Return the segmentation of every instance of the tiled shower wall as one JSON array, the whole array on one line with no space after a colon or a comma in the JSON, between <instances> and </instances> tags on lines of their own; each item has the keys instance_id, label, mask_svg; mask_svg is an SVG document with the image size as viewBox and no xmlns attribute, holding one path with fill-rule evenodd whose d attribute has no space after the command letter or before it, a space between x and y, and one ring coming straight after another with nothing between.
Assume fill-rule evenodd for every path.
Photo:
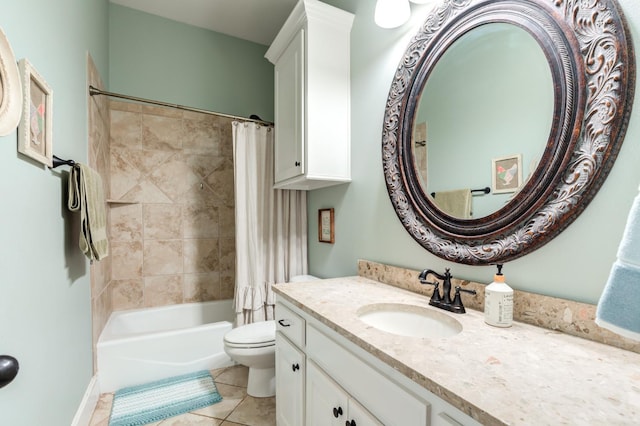
<instances>
[{"instance_id":1,"label":"tiled shower wall","mask_svg":"<svg viewBox=\"0 0 640 426\"><path fill-rule=\"evenodd\" d=\"M111 270L110 297L113 310L233 298L235 277L235 242L232 132L231 119L174 109L110 101L110 216Z\"/></svg>"},{"instance_id":2,"label":"tiled shower wall","mask_svg":"<svg viewBox=\"0 0 640 426\"><path fill-rule=\"evenodd\" d=\"M88 153L88 164L102 176L104 194L109 194L110 181L109 170L109 125L110 121L109 100L103 96L91 96L88 103L89 134ZM93 262L90 267L93 348L94 347L103 328L112 310L110 288L112 262L110 256L98 262ZM103 83L91 57L88 54L87 65L89 85L103 90ZM106 233L109 235L109 228Z\"/></svg>"}]
</instances>

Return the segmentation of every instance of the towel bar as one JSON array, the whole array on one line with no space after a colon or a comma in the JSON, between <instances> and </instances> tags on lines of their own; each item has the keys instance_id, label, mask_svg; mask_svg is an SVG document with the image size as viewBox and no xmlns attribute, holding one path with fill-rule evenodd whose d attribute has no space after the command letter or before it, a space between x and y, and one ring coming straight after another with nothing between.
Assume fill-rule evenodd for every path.
<instances>
[{"instance_id":1,"label":"towel bar","mask_svg":"<svg viewBox=\"0 0 640 426\"><path fill-rule=\"evenodd\" d=\"M484 188L478 189L474 189L470 190L472 193L477 192L481 192L484 194L489 194L491 191L490 187L486 187ZM432 192L430 196L435 197L436 192Z\"/></svg>"}]
</instances>

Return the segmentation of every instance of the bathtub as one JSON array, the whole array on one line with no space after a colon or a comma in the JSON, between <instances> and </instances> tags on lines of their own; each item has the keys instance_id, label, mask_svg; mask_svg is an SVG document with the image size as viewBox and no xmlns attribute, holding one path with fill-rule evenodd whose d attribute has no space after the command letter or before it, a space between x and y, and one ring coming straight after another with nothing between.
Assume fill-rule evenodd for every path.
<instances>
[{"instance_id":1,"label":"bathtub","mask_svg":"<svg viewBox=\"0 0 640 426\"><path fill-rule=\"evenodd\" d=\"M231 329L234 313L232 300L218 301L173 305L155 308L139 309L113 312L107 322L99 338L97 345L97 373L101 393L112 392L123 387L140 384L164 378L200 370L226 367L235 364L224 352L223 335Z\"/></svg>"}]
</instances>

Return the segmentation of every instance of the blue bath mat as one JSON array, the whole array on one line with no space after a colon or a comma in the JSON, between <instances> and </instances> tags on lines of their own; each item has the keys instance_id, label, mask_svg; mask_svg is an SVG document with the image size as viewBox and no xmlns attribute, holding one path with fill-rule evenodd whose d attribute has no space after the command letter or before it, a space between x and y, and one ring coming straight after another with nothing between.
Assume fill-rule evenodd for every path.
<instances>
[{"instance_id":1,"label":"blue bath mat","mask_svg":"<svg viewBox=\"0 0 640 426\"><path fill-rule=\"evenodd\" d=\"M109 426L124 426L143 425L186 413L218 402L223 399L218 392L213 379L207 370L165 379L146 384L124 388L115 392Z\"/></svg>"}]
</instances>

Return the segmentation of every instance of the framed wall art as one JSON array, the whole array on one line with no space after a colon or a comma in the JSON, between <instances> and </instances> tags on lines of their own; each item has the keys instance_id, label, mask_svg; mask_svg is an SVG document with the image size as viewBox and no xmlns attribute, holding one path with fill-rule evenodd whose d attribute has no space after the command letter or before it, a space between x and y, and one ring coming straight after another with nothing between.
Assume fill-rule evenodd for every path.
<instances>
[{"instance_id":1,"label":"framed wall art","mask_svg":"<svg viewBox=\"0 0 640 426\"><path fill-rule=\"evenodd\" d=\"M516 192L520 187L522 183L522 156L519 154L492 159L492 177L493 193L501 193Z\"/></svg>"},{"instance_id":2,"label":"framed wall art","mask_svg":"<svg viewBox=\"0 0 640 426\"><path fill-rule=\"evenodd\" d=\"M18 68L13 51L4 32L0 28L0 136L4 136L9 134L15 130L18 125L22 111L22 90Z\"/></svg>"},{"instance_id":3,"label":"framed wall art","mask_svg":"<svg viewBox=\"0 0 640 426\"><path fill-rule=\"evenodd\" d=\"M52 166L52 100L53 94L51 88L26 58L19 61L19 70L22 81L23 100L22 113L18 134L18 151L23 154L37 161L50 167Z\"/></svg>"},{"instance_id":4,"label":"framed wall art","mask_svg":"<svg viewBox=\"0 0 640 426\"><path fill-rule=\"evenodd\" d=\"M319 209L318 220L318 237L320 242L329 243L334 243L335 241L334 208L330 208L328 209Z\"/></svg>"}]
</instances>

